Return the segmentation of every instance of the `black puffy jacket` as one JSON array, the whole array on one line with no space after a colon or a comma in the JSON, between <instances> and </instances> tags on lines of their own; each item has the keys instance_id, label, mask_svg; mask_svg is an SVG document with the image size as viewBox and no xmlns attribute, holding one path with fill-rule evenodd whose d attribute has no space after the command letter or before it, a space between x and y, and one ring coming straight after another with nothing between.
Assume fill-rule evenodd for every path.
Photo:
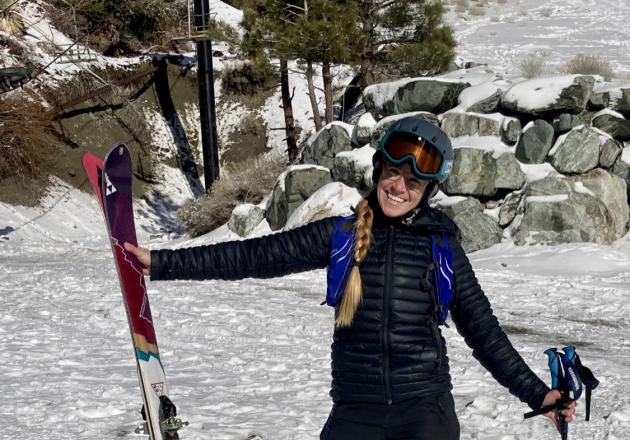
<instances>
[{"instance_id":1,"label":"black puffy jacket","mask_svg":"<svg viewBox=\"0 0 630 440\"><path fill-rule=\"evenodd\" d=\"M452 389L445 343L436 324L432 273L427 269L432 261L430 233L445 233L451 236L449 243L454 255L455 286L450 315L475 356L498 381L533 409L539 408L549 389L529 368L513 347L499 325L456 236L456 227L446 215L425 206L419 213L405 220L387 218L381 214L377 204L371 203L375 212L372 244L359 269L363 285L363 300L350 327L335 329L332 347L332 384L331 395L335 401L352 401L389 403L443 392ZM151 280L194 279L217 279L234 280L248 277L269 278L328 266L330 243L337 218L327 218L290 231L258 238L176 250L151 251Z\"/></svg>"}]
</instances>

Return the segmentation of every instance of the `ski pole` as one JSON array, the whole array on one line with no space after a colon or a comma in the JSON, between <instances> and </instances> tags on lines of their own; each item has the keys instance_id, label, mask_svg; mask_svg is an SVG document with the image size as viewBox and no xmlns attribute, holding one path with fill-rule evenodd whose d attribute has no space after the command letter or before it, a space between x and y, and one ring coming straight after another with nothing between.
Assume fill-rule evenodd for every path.
<instances>
[{"instance_id":1,"label":"ski pole","mask_svg":"<svg viewBox=\"0 0 630 440\"><path fill-rule=\"evenodd\" d=\"M561 359L559 354L556 348L550 348L544 352L548 359L548 365L551 373L552 389L558 389L562 396L560 403L564 406L568 401L568 386L563 373ZM568 423L561 414L557 414L559 418L558 423L558 428L560 432L562 440L568 440Z\"/></svg>"},{"instance_id":2,"label":"ski pole","mask_svg":"<svg viewBox=\"0 0 630 440\"><path fill-rule=\"evenodd\" d=\"M583 365L573 346L567 346L560 351L555 348L549 348L544 352L548 359L548 364L551 375L551 387L560 391L562 398L554 403L524 414L524 418L526 419L555 410L560 411L573 401L578 400L584 390L586 398L586 421L590 420L591 392L599 385L599 381L595 378L591 370ZM559 415L559 422L557 427L561 434L563 440L567 440L568 434L568 425L563 416Z\"/></svg>"}]
</instances>

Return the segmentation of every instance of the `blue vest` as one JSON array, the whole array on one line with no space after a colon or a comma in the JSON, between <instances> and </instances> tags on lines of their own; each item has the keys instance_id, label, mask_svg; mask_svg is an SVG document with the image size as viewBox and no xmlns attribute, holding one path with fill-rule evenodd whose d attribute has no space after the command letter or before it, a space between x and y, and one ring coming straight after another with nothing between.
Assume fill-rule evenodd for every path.
<instances>
[{"instance_id":1,"label":"blue vest","mask_svg":"<svg viewBox=\"0 0 630 440\"><path fill-rule=\"evenodd\" d=\"M354 246L355 230L354 226L355 214L346 217L342 217L337 221L331 242L331 253L327 270L327 292L325 304L334 307L338 304L344 293L348 278L354 264ZM436 313L438 318L438 324L444 324L448 315L448 309L453 296L453 283L454 279L453 264L453 255L448 243L448 238L446 234L431 234L433 267L435 283Z\"/></svg>"}]
</instances>

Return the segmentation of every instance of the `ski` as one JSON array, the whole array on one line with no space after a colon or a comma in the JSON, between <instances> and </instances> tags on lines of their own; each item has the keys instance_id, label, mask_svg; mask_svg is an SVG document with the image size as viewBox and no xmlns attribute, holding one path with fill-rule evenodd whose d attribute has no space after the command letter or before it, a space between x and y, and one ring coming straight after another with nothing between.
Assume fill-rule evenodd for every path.
<instances>
[{"instance_id":1,"label":"ski","mask_svg":"<svg viewBox=\"0 0 630 440\"><path fill-rule=\"evenodd\" d=\"M109 152L104 161L89 152L83 156L83 165L103 213L115 261L134 349L137 369L143 403L142 413L145 423L141 429L152 440L179 440L178 430L187 424L176 417L176 408L168 397L165 374L160 357L145 283L141 264L134 255L127 253L122 246L126 242L137 246L132 200L132 163L130 153L126 146L120 144Z\"/></svg>"}]
</instances>

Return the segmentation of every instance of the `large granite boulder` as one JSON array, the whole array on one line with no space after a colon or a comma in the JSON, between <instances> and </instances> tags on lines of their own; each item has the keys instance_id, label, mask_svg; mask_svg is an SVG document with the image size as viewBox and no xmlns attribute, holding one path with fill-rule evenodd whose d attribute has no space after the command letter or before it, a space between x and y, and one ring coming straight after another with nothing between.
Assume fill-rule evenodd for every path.
<instances>
[{"instance_id":1,"label":"large granite boulder","mask_svg":"<svg viewBox=\"0 0 630 440\"><path fill-rule=\"evenodd\" d=\"M599 159L599 166L603 168L612 168L621 156L623 149L623 144L604 133L600 131L600 141L601 143Z\"/></svg>"},{"instance_id":2,"label":"large granite boulder","mask_svg":"<svg viewBox=\"0 0 630 440\"><path fill-rule=\"evenodd\" d=\"M595 169L586 174L569 177L551 175L546 178L528 184L523 191L516 218L510 226L511 234L517 244L536 242L550 243L583 242L610 243L624 235L627 231L628 213L628 205L626 193L626 184L624 180L601 169Z\"/></svg>"},{"instance_id":3,"label":"large granite boulder","mask_svg":"<svg viewBox=\"0 0 630 440\"><path fill-rule=\"evenodd\" d=\"M620 90L621 96L617 98L614 106L614 110L620 113L627 118L630 118L630 88L621 88Z\"/></svg>"},{"instance_id":4,"label":"large granite boulder","mask_svg":"<svg viewBox=\"0 0 630 440\"><path fill-rule=\"evenodd\" d=\"M556 114L566 113L577 114L584 110L592 92L595 81L592 76L572 75L563 76L539 78L524 81L513 86L504 93L501 99L501 106L505 111L523 114L535 117L543 117Z\"/></svg>"},{"instance_id":5,"label":"large granite boulder","mask_svg":"<svg viewBox=\"0 0 630 440\"><path fill-rule=\"evenodd\" d=\"M362 195L357 189L349 187L340 182L331 182L319 189L306 200L291 214L284 227L284 230L293 229L311 222L333 216L337 216L348 215L352 213L352 208L362 199Z\"/></svg>"},{"instance_id":6,"label":"large granite boulder","mask_svg":"<svg viewBox=\"0 0 630 440\"><path fill-rule=\"evenodd\" d=\"M499 109L501 96L503 92L502 88L492 82L487 81L477 85L472 86L463 90L459 96L458 101L459 105L458 106L462 111L477 113L496 113Z\"/></svg>"},{"instance_id":7,"label":"large granite boulder","mask_svg":"<svg viewBox=\"0 0 630 440\"><path fill-rule=\"evenodd\" d=\"M458 112L446 112L443 116L441 123L441 127L448 136L452 138L464 136L500 136L501 132L501 128L504 118L501 114L485 115L467 112L466 113Z\"/></svg>"},{"instance_id":8,"label":"large granite boulder","mask_svg":"<svg viewBox=\"0 0 630 440\"><path fill-rule=\"evenodd\" d=\"M305 165L295 165L290 167L283 173L278 178L271 197L268 204L265 216L272 230L277 230L283 227L290 216L301 204L320 188L331 182L330 170L321 166Z\"/></svg>"},{"instance_id":9,"label":"large granite boulder","mask_svg":"<svg viewBox=\"0 0 630 440\"><path fill-rule=\"evenodd\" d=\"M494 197L499 192L512 191L522 188L526 181L526 176L522 171L513 153L506 152L495 158L493 151L487 151L477 148L459 147L454 150L454 163L452 173L440 187L448 195L469 195L480 198Z\"/></svg>"},{"instance_id":10,"label":"large granite boulder","mask_svg":"<svg viewBox=\"0 0 630 440\"><path fill-rule=\"evenodd\" d=\"M522 130L522 125L519 119L510 117L505 117L501 125L500 134L501 140L506 144L511 146L516 144L521 134Z\"/></svg>"},{"instance_id":11,"label":"large granite boulder","mask_svg":"<svg viewBox=\"0 0 630 440\"><path fill-rule=\"evenodd\" d=\"M439 114L457 106L458 98L461 92L471 84L462 81L430 78L408 78L399 81L376 84L366 87L363 92L362 99L366 108L377 119L392 115L417 111L424 111Z\"/></svg>"},{"instance_id":12,"label":"large granite boulder","mask_svg":"<svg viewBox=\"0 0 630 440\"><path fill-rule=\"evenodd\" d=\"M564 113L553 119L552 125L557 136L568 132L574 128L584 124L579 116L566 113Z\"/></svg>"},{"instance_id":13,"label":"large granite boulder","mask_svg":"<svg viewBox=\"0 0 630 440\"><path fill-rule=\"evenodd\" d=\"M477 199L469 197L455 203L449 203L445 205L441 205L438 203L437 207L451 217L461 231L462 245L466 252L470 252L486 248L500 242L503 235L503 231L492 217L484 214L482 205Z\"/></svg>"},{"instance_id":14,"label":"large granite boulder","mask_svg":"<svg viewBox=\"0 0 630 440\"><path fill-rule=\"evenodd\" d=\"M599 162L601 141L598 133L592 129L582 126L575 128L565 135L560 136L549 153L549 161L560 173L567 174L582 174L598 166Z\"/></svg>"},{"instance_id":15,"label":"large granite boulder","mask_svg":"<svg viewBox=\"0 0 630 440\"><path fill-rule=\"evenodd\" d=\"M352 145L351 141L353 126L342 122L335 121L325 126L306 141L302 151L303 162L309 164L320 165L327 168L332 168L336 154L342 151L348 151L352 149Z\"/></svg>"},{"instance_id":16,"label":"large granite boulder","mask_svg":"<svg viewBox=\"0 0 630 440\"><path fill-rule=\"evenodd\" d=\"M357 146L363 146L370 142L372 133L377 124L371 113L364 113L358 120L356 126L354 127L353 134L352 138Z\"/></svg>"},{"instance_id":17,"label":"large granite boulder","mask_svg":"<svg viewBox=\"0 0 630 440\"><path fill-rule=\"evenodd\" d=\"M372 157L375 151L370 145L365 145L364 147L350 151L338 153L335 158L332 170L332 175L334 180L342 182L348 186L364 190L368 189L371 185L371 178L373 166L372 163Z\"/></svg>"},{"instance_id":18,"label":"large granite boulder","mask_svg":"<svg viewBox=\"0 0 630 440\"><path fill-rule=\"evenodd\" d=\"M240 236L244 237L251 233L255 228L264 218L265 210L259 206L247 203L235 207L228 222L228 228Z\"/></svg>"},{"instance_id":19,"label":"large granite boulder","mask_svg":"<svg viewBox=\"0 0 630 440\"><path fill-rule=\"evenodd\" d=\"M518 141L515 154L517 159L524 163L538 164L543 163L550 149L552 148L554 136L554 129L549 123L542 119L538 119L525 127Z\"/></svg>"},{"instance_id":20,"label":"large granite boulder","mask_svg":"<svg viewBox=\"0 0 630 440\"><path fill-rule=\"evenodd\" d=\"M625 142L630 141L630 120L626 119L619 113L606 109L599 112L593 117L592 124L595 127L607 133L617 140Z\"/></svg>"}]
</instances>

